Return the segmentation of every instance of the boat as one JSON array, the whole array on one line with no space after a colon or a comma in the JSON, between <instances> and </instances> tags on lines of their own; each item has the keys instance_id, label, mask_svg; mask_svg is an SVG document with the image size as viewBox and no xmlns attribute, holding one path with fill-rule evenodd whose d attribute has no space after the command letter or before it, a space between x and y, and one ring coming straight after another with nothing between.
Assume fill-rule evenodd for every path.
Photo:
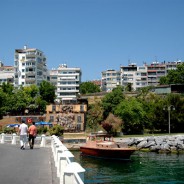
<instances>
[{"instance_id":1,"label":"boat","mask_svg":"<svg viewBox=\"0 0 184 184\"><path fill-rule=\"evenodd\" d=\"M116 142L113 140L113 136L109 134L99 133L94 133L90 135L89 135L86 140L86 143L80 146L80 149L81 155L94 157L99 158L117 160L130 160L131 155L136 151L136 148L132 148L121 144L121 143Z\"/></svg>"}]
</instances>

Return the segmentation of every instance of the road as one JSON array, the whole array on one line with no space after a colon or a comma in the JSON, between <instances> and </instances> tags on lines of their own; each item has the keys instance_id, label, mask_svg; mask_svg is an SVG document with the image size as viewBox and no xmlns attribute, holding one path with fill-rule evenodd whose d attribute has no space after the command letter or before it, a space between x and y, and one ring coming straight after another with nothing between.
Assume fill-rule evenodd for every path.
<instances>
[{"instance_id":1,"label":"road","mask_svg":"<svg viewBox=\"0 0 184 184\"><path fill-rule=\"evenodd\" d=\"M55 184L59 184L59 178L56 177L56 169L54 165L54 163L52 151L50 147L45 147L43 148L38 145L36 145L34 149L29 149L29 147L28 147L24 150L20 149L19 145L5 144L0 144L0 183L5 184Z\"/></svg>"}]
</instances>

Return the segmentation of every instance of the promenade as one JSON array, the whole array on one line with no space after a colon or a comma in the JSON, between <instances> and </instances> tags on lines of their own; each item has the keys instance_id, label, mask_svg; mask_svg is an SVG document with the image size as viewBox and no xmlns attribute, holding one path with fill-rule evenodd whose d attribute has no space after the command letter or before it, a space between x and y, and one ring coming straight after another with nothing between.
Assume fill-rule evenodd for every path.
<instances>
[{"instance_id":1,"label":"promenade","mask_svg":"<svg viewBox=\"0 0 184 184\"><path fill-rule=\"evenodd\" d=\"M59 184L59 179L56 174L56 169L54 165L54 161L52 151L50 147L40 147L39 145L35 145L35 149L29 149L28 145L25 150L21 150L19 145L4 144L0 144L0 183L5 184L55 184Z\"/></svg>"}]
</instances>

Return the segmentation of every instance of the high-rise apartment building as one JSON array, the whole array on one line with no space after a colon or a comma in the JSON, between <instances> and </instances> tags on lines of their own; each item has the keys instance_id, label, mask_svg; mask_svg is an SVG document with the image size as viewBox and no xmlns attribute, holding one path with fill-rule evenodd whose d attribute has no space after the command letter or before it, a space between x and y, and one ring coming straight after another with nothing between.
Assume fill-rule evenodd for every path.
<instances>
[{"instance_id":1,"label":"high-rise apartment building","mask_svg":"<svg viewBox=\"0 0 184 184\"><path fill-rule=\"evenodd\" d=\"M63 105L65 103L76 102L77 98L77 96L79 93L79 86L81 82L81 75L82 73L80 68L68 68L66 64L62 64L56 69L52 69L50 72L50 82L54 85L55 85L57 89L56 90L57 101L62 102Z\"/></svg>"},{"instance_id":2,"label":"high-rise apartment building","mask_svg":"<svg viewBox=\"0 0 184 184\"><path fill-rule=\"evenodd\" d=\"M111 91L119 85L120 85L120 71L112 70L114 69L110 69L106 71L103 71L102 73L102 77L101 82L102 88L101 86L102 91L106 91L109 92Z\"/></svg>"},{"instance_id":3,"label":"high-rise apartment building","mask_svg":"<svg viewBox=\"0 0 184 184\"><path fill-rule=\"evenodd\" d=\"M120 72L118 71L113 70L109 70L102 72L102 91L110 91L118 85L116 84L126 87L128 83L132 83L132 90L136 90L143 87L150 86L155 86L159 85L159 82L160 78L167 75L169 70L175 70L177 67L177 65L182 63L180 60L179 61L169 62L164 62L160 63L155 61L148 65L149 64L145 64L142 66L137 66L137 64L136 63L132 63L127 66L120 66ZM115 76L119 76L120 74L119 78Z\"/></svg>"},{"instance_id":4,"label":"high-rise apartment building","mask_svg":"<svg viewBox=\"0 0 184 184\"><path fill-rule=\"evenodd\" d=\"M166 76L166 65L165 63L153 62L152 64L148 65L147 66L148 82L148 86L157 86L159 83L159 81L162 76Z\"/></svg>"},{"instance_id":5,"label":"high-rise apartment building","mask_svg":"<svg viewBox=\"0 0 184 184\"><path fill-rule=\"evenodd\" d=\"M38 86L40 85L40 84L43 80L47 80L47 74L46 57L45 57L43 52L38 49L34 48L28 48L25 45L23 49L15 49L14 60L14 84L15 87L26 86L28 86L34 84Z\"/></svg>"},{"instance_id":6,"label":"high-rise apartment building","mask_svg":"<svg viewBox=\"0 0 184 184\"><path fill-rule=\"evenodd\" d=\"M147 68L144 64L144 66L137 66L136 63L132 63L127 66L122 66L120 67L121 75L121 85L125 87L129 83L133 84L132 85L133 90L143 87L147 86L148 82L147 84Z\"/></svg>"},{"instance_id":7,"label":"high-rise apartment building","mask_svg":"<svg viewBox=\"0 0 184 184\"><path fill-rule=\"evenodd\" d=\"M163 63L166 65L166 73L167 75L169 70L174 70L178 67L176 66L182 63L182 61L180 60L178 60L176 61L164 63L166 62Z\"/></svg>"}]
</instances>

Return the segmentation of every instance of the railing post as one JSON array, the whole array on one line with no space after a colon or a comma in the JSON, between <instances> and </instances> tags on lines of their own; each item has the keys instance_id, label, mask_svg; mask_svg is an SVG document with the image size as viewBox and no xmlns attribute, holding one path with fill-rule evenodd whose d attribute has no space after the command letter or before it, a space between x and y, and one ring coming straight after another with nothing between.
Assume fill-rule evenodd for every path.
<instances>
[{"instance_id":1,"label":"railing post","mask_svg":"<svg viewBox=\"0 0 184 184\"><path fill-rule=\"evenodd\" d=\"M73 163L68 164L64 172L64 183L62 184L84 184L84 175L85 169L81 167L81 165L76 162L71 162Z\"/></svg>"},{"instance_id":2,"label":"railing post","mask_svg":"<svg viewBox=\"0 0 184 184\"><path fill-rule=\"evenodd\" d=\"M13 133L12 138L12 144L16 144L16 133Z\"/></svg>"},{"instance_id":3,"label":"railing post","mask_svg":"<svg viewBox=\"0 0 184 184\"><path fill-rule=\"evenodd\" d=\"M41 142L40 147L46 147L46 137L43 133L41 136Z\"/></svg>"},{"instance_id":4,"label":"railing post","mask_svg":"<svg viewBox=\"0 0 184 184\"><path fill-rule=\"evenodd\" d=\"M56 149L57 150L56 161L57 175L59 178L60 176L61 167L60 164L60 158L62 154L64 151L68 151L68 150L64 145L60 145L58 150Z\"/></svg>"},{"instance_id":5,"label":"railing post","mask_svg":"<svg viewBox=\"0 0 184 184\"><path fill-rule=\"evenodd\" d=\"M69 151L64 151L61 155L59 159L60 165L59 163L60 169L59 167L60 179L60 184L64 184L64 172L66 168L69 163L73 162L74 158L74 155Z\"/></svg>"},{"instance_id":6,"label":"railing post","mask_svg":"<svg viewBox=\"0 0 184 184\"><path fill-rule=\"evenodd\" d=\"M3 132L1 135L1 143L4 144L5 142L5 134Z\"/></svg>"}]
</instances>

